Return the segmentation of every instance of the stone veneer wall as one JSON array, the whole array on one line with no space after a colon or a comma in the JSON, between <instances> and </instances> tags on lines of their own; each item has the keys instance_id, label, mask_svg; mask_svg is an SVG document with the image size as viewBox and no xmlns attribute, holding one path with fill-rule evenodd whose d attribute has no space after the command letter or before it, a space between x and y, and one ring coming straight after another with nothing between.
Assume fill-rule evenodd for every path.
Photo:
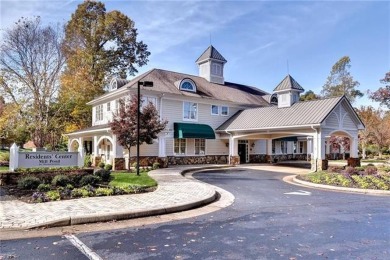
<instances>
[{"instance_id":1,"label":"stone veneer wall","mask_svg":"<svg viewBox=\"0 0 390 260\"><path fill-rule=\"evenodd\" d=\"M307 154L279 154L277 155L272 155L272 158L273 162L278 162L290 160L307 160L308 158Z\"/></svg>"},{"instance_id":2,"label":"stone veneer wall","mask_svg":"<svg viewBox=\"0 0 390 260\"><path fill-rule=\"evenodd\" d=\"M249 157L249 162L252 163L268 163L269 161L269 156L265 154L250 154Z\"/></svg>"},{"instance_id":3,"label":"stone veneer wall","mask_svg":"<svg viewBox=\"0 0 390 260\"><path fill-rule=\"evenodd\" d=\"M208 155L204 156L189 156L181 157L169 156L167 157L169 166L170 165L181 165L210 164L227 164L228 162L228 156L226 155Z\"/></svg>"}]
</instances>

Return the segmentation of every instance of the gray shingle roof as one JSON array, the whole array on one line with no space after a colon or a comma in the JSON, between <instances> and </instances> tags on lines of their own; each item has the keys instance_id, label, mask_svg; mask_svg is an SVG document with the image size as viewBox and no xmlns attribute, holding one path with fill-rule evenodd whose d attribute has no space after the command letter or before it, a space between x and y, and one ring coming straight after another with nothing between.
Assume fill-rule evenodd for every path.
<instances>
[{"instance_id":1,"label":"gray shingle roof","mask_svg":"<svg viewBox=\"0 0 390 260\"><path fill-rule=\"evenodd\" d=\"M238 112L215 130L219 131L230 131L246 129L247 130L256 130L277 127L285 127L315 124L320 124L338 103L345 98L344 96L340 97L311 101L299 102L294 104L290 107L283 108L279 108L276 106L254 108L243 110Z\"/></svg>"},{"instance_id":2,"label":"gray shingle roof","mask_svg":"<svg viewBox=\"0 0 390 260\"><path fill-rule=\"evenodd\" d=\"M227 61L211 44L202 54L196 61L196 62L205 61L203 60L213 59L225 62L227 62Z\"/></svg>"},{"instance_id":3,"label":"gray shingle roof","mask_svg":"<svg viewBox=\"0 0 390 260\"><path fill-rule=\"evenodd\" d=\"M277 91L288 90L292 89L301 91L303 92L304 90L300 85L294 78L289 75L287 75L278 85L274 90L274 92Z\"/></svg>"},{"instance_id":4,"label":"gray shingle roof","mask_svg":"<svg viewBox=\"0 0 390 260\"><path fill-rule=\"evenodd\" d=\"M223 83L225 84L216 84L208 81L202 77L159 69L154 69L137 77L130 81L125 87L132 88L137 88L137 83L139 80L144 81L154 81L154 87L147 90L159 91L158 92L175 94L183 96L204 98L225 101L234 102L239 104L253 106L257 107L262 106L269 106L269 104L264 100L262 96L269 94L255 87L228 82ZM175 83L186 78L193 80L197 88L197 93L179 90Z\"/></svg>"}]
</instances>

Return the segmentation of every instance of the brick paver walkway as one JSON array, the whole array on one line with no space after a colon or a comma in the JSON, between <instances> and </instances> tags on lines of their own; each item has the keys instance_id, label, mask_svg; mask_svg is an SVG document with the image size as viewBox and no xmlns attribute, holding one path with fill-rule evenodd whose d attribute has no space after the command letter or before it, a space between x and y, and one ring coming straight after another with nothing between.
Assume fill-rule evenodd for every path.
<instances>
[{"instance_id":1,"label":"brick paver walkway","mask_svg":"<svg viewBox=\"0 0 390 260\"><path fill-rule=\"evenodd\" d=\"M25 229L44 226L68 225L111 220L116 219L124 219L175 212L192 208L208 203L214 200L216 196L216 191L211 185L189 178L183 177L180 173L184 170L199 168L206 168L199 165L199 167L176 168L160 169L149 173L158 183L158 187L156 191L150 193L104 197L97 197L32 204L25 203L17 200L12 200L0 201L0 229Z\"/></svg>"}]
</instances>

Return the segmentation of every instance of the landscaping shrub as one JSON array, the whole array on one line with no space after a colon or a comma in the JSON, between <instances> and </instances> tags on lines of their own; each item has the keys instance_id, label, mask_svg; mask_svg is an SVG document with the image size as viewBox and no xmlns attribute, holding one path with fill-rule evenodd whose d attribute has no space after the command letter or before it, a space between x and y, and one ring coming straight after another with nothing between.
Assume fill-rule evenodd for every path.
<instances>
[{"instance_id":1,"label":"landscaping shrub","mask_svg":"<svg viewBox=\"0 0 390 260\"><path fill-rule=\"evenodd\" d=\"M95 175L86 175L82 177L79 184L81 185L79 186L85 186L89 184L90 185L95 186L100 182L101 178Z\"/></svg>"},{"instance_id":2,"label":"landscaping shrub","mask_svg":"<svg viewBox=\"0 0 390 260\"><path fill-rule=\"evenodd\" d=\"M10 158L10 154L7 152L5 153L1 153L0 156L0 161L2 161L9 162Z\"/></svg>"},{"instance_id":3,"label":"landscaping shrub","mask_svg":"<svg viewBox=\"0 0 390 260\"><path fill-rule=\"evenodd\" d=\"M51 188L52 187L48 184L44 184L42 183L38 185L37 190L40 192L46 192L50 190Z\"/></svg>"},{"instance_id":4,"label":"landscaping shrub","mask_svg":"<svg viewBox=\"0 0 390 260\"><path fill-rule=\"evenodd\" d=\"M48 201L48 199L45 193L41 192L34 192L32 196L32 200L35 202L38 202L39 203Z\"/></svg>"},{"instance_id":5,"label":"landscaping shrub","mask_svg":"<svg viewBox=\"0 0 390 260\"><path fill-rule=\"evenodd\" d=\"M367 166L364 171L366 175L373 175L377 174L378 170L375 166Z\"/></svg>"},{"instance_id":6,"label":"landscaping shrub","mask_svg":"<svg viewBox=\"0 0 390 260\"><path fill-rule=\"evenodd\" d=\"M97 188L95 191L95 195L98 196L110 196L114 194L114 193L113 189L109 188Z\"/></svg>"},{"instance_id":7,"label":"landscaping shrub","mask_svg":"<svg viewBox=\"0 0 390 260\"><path fill-rule=\"evenodd\" d=\"M92 164L91 155L86 155L84 159L84 167L91 167Z\"/></svg>"},{"instance_id":8,"label":"landscaping shrub","mask_svg":"<svg viewBox=\"0 0 390 260\"><path fill-rule=\"evenodd\" d=\"M137 168L137 162L134 162L132 165L132 167Z\"/></svg>"},{"instance_id":9,"label":"landscaping shrub","mask_svg":"<svg viewBox=\"0 0 390 260\"><path fill-rule=\"evenodd\" d=\"M98 167L103 169L105 167L105 163L104 162L100 162L98 165Z\"/></svg>"},{"instance_id":10,"label":"landscaping shrub","mask_svg":"<svg viewBox=\"0 0 390 260\"><path fill-rule=\"evenodd\" d=\"M158 162L154 162L152 166L152 169L155 170L160 168L160 164Z\"/></svg>"},{"instance_id":11,"label":"landscaping shrub","mask_svg":"<svg viewBox=\"0 0 390 260\"><path fill-rule=\"evenodd\" d=\"M18 180L18 188L28 190L36 189L41 183L41 182L37 177L31 176L27 176Z\"/></svg>"},{"instance_id":12,"label":"landscaping shrub","mask_svg":"<svg viewBox=\"0 0 390 260\"><path fill-rule=\"evenodd\" d=\"M330 172L337 173L341 173L344 169L344 167L340 166L330 166L327 171Z\"/></svg>"},{"instance_id":13,"label":"landscaping shrub","mask_svg":"<svg viewBox=\"0 0 390 260\"><path fill-rule=\"evenodd\" d=\"M346 177L347 175L347 177L352 175L357 174L357 170L353 167L348 167L350 166L346 167L344 171L342 172Z\"/></svg>"},{"instance_id":14,"label":"landscaping shrub","mask_svg":"<svg viewBox=\"0 0 390 260\"><path fill-rule=\"evenodd\" d=\"M104 167L105 170L107 171L111 171L113 167L112 166L111 164L106 164Z\"/></svg>"},{"instance_id":15,"label":"landscaping shrub","mask_svg":"<svg viewBox=\"0 0 390 260\"><path fill-rule=\"evenodd\" d=\"M60 200L61 196L60 197L60 192L56 190L53 190L46 192L46 195L49 200L54 201Z\"/></svg>"},{"instance_id":16,"label":"landscaping shrub","mask_svg":"<svg viewBox=\"0 0 390 260\"><path fill-rule=\"evenodd\" d=\"M93 174L95 175L102 179L101 180L105 182L109 181L111 176L111 172L109 170L101 169L100 169Z\"/></svg>"},{"instance_id":17,"label":"landscaping shrub","mask_svg":"<svg viewBox=\"0 0 390 260\"><path fill-rule=\"evenodd\" d=\"M53 178L52 183L52 185L55 186L65 187L67 185L71 183L71 181L69 177L65 175L57 175Z\"/></svg>"}]
</instances>

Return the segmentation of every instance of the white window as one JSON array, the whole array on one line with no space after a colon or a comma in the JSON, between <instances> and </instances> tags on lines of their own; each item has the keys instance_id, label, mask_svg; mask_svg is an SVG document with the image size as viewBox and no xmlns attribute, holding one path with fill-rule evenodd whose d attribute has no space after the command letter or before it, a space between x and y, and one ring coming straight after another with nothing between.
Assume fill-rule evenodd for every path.
<instances>
[{"instance_id":1,"label":"white window","mask_svg":"<svg viewBox=\"0 0 390 260\"><path fill-rule=\"evenodd\" d=\"M186 139L174 139L174 153L177 155L184 155L186 152Z\"/></svg>"},{"instance_id":2,"label":"white window","mask_svg":"<svg viewBox=\"0 0 390 260\"><path fill-rule=\"evenodd\" d=\"M288 142L284 141L279 142L281 143L281 153L283 154L287 154L287 143Z\"/></svg>"},{"instance_id":3,"label":"white window","mask_svg":"<svg viewBox=\"0 0 390 260\"><path fill-rule=\"evenodd\" d=\"M103 120L103 105L100 105L96 106L96 121L100 121Z\"/></svg>"},{"instance_id":4,"label":"white window","mask_svg":"<svg viewBox=\"0 0 390 260\"><path fill-rule=\"evenodd\" d=\"M196 92L196 86L194 82L190 79L183 79L180 83L180 90L190 91L191 92Z\"/></svg>"},{"instance_id":5,"label":"white window","mask_svg":"<svg viewBox=\"0 0 390 260\"><path fill-rule=\"evenodd\" d=\"M109 101L107 104L107 111L111 111L111 104Z\"/></svg>"},{"instance_id":6,"label":"white window","mask_svg":"<svg viewBox=\"0 0 390 260\"><path fill-rule=\"evenodd\" d=\"M225 106L222 106L221 109L221 115L224 116L228 116L229 114L229 108Z\"/></svg>"},{"instance_id":7,"label":"white window","mask_svg":"<svg viewBox=\"0 0 390 260\"><path fill-rule=\"evenodd\" d=\"M219 107L215 105L211 105L211 115L219 115Z\"/></svg>"},{"instance_id":8,"label":"white window","mask_svg":"<svg viewBox=\"0 0 390 260\"><path fill-rule=\"evenodd\" d=\"M206 150L205 147L205 139L195 139L195 154L198 155L204 155Z\"/></svg>"},{"instance_id":9,"label":"white window","mask_svg":"<svg viewBox=\"0 0 390 260\"><path fill-rule=\"evenodd\" d=\"M183 102L183 118L184 120L195 121L197 120L197 103L187 102Z\"/></svg>"},{"instance_id":10,"label":"white window","mask_svg":"<svg viewBox=\"0 0 390 260\"><path fill-rule=\"evenodd\" d=\"M142 108L149 104L150 103L152 103L156 108L157 103L157 99L154 97L142 96L141 101L142 99Z\"/></svg>"},{"instance_id":11,"label":"white window","mask_svg":"<svg viewBox=\"0 0 390 260\"><path fill-rule=\"evenodd\" d=\"M222 69L220 64L213 63L212 66L212 74L220 76L222 75Z\"/></svg>"}]
</instances>

